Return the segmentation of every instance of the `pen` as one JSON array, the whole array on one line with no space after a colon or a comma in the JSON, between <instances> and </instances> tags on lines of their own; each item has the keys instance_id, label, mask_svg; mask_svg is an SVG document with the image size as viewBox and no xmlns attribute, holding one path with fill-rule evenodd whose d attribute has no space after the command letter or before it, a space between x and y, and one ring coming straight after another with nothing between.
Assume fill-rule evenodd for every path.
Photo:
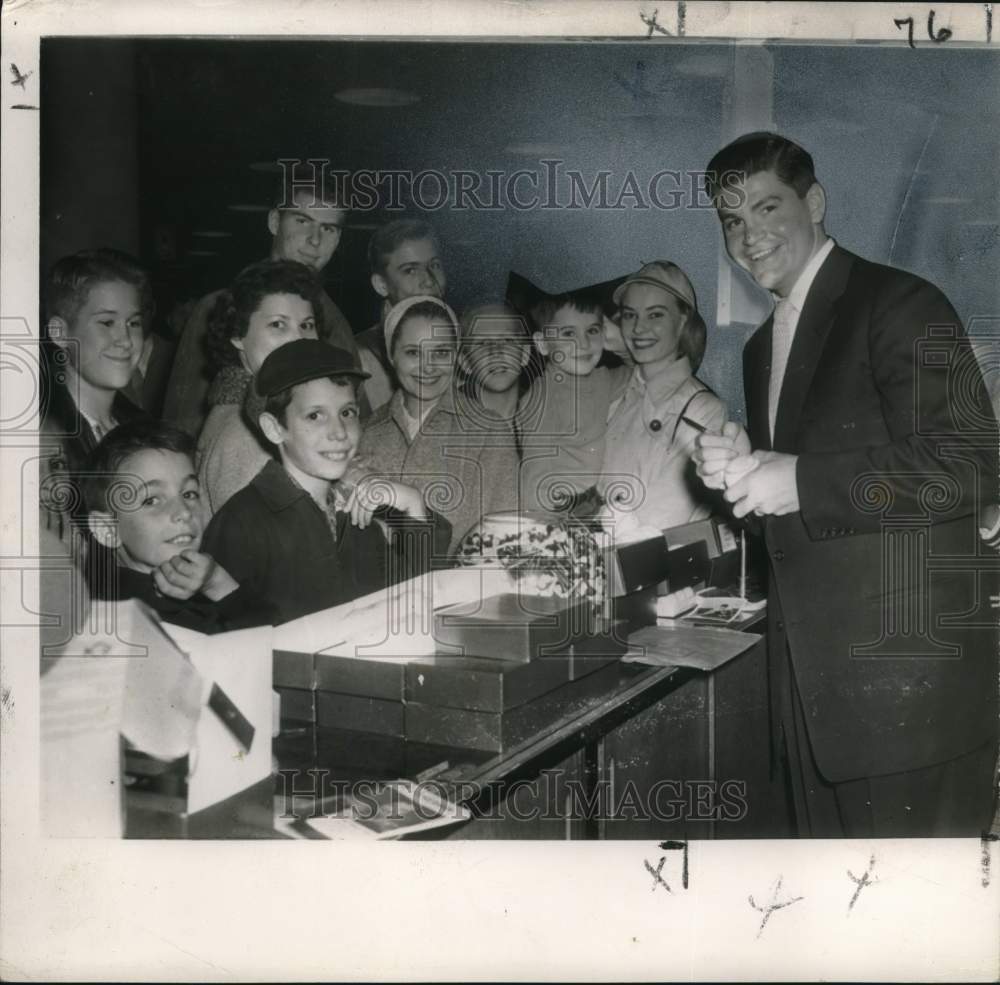
<instances>
[{"instance_id":1,"label":"pen","mask_svg":"<svg viewBox=\"0 0 1000 985\"><path fill-rule=\"evenodd\" d=\"M707 433L708 429L704 426L686 416L682 415L680 419L683 422L700 433Z\"/></svg>"},{"instance_id":2,"label":"pen","mask_svg":"<svg viewBox=\"0 0 1000 985\"><path fill-rule=\"evenodd\" d=\"M740 534L740 566L739 585L740 599L747 599L747 558L745 532L741 527Z\"/></svg>"}]
</instances>

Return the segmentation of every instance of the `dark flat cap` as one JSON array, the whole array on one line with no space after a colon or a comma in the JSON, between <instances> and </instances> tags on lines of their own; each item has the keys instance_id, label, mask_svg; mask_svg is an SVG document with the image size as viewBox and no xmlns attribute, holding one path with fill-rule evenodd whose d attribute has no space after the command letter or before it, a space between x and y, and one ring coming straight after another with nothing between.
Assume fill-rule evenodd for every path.
<instances>
[{"instance_id":1,"label":"dark flat cap","mask_svg":"<svg viewBox=\"0 0 1000 985\"><path fill-rule=\"evenodd\" d=\"M280 346L266 357L256 376L255 387L258 394L264 397L271 396L296 385L317 379L335 376L351 376L363 380L370 375L359 368L349 352L316 339L299 339Z\"/></svg>"}]
</instances>

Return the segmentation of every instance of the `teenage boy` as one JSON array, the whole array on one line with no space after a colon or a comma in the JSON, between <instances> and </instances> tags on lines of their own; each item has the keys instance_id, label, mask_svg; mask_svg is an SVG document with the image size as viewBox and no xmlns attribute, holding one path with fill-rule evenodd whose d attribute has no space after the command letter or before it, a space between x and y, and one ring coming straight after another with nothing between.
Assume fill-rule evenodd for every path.
<instances>
[{"instance_id":1,"label":"teenage boy","mask_svg":"<svg viewBox=\"0 0 1000 985\"><path fill-rule=\"evenodd\" d=\"M275 201L267 216L267 227L271 235L270 259L296 261L304 264L319 274L329 263L340 241L348 210L331 197L334 182L327 186L311 172L305 176L296 171L288 173L279 184ZM163 416L197 438L208 413L207 399L211 380L211 369L206 347L209 317L220 291L215 291L199 300L188 319L179 342L164 401ZM357 352L351 327L338 307L324 291L322 297L324 322L328 329L327 342L349 352L356 361ZM362 409L367 415L368 405L362 400Z\"/></svg>"},{"instance_id":2,"label":"teenage boy","mask_svg":"<svg viewBox=\"0 0 1000 985\"><path fill-rule=\"evenodd\" d=\"M46 340L42 348L43 370L40 439L40 501L42 526L69 544L71 518L82 519L81 498L72 483L101 437L120 423L143 416L143 412L123 394L141 357L145 338L142 311L150 307L147 275L130 256L112 249L99 249L62 258L53 266L46 288Z\"/></svg>"},{"instance_id":3,"label":"teenage boy","mask_svg":"<svg viewBox=\"0 0 1000 985\"><path fill-rule=\"evenodd\" d=\"M348 601L429 569L431 557L444 554L451 537L450 525L427 509L419 492L408 485L381 480L363 480L350 489L341 481L355 455L361 433L357 393L365 377L348 353L313 339L300 339L278 348L265 359L256 379L257 392L265 402L258 424L281 461L268 461L250 484L230 498L210 522L204 547L238 581L275 605L279 623ZM379 505L380 522L370 522Z\"/></svg>"},{"instance_id":4,"label":"teenage boy","mask_svg":"<svg viewBox=\"0 0 1000 985\"><path fill-rule=\"evenodd\" d=\"M443 298L446 285L446 278L439 241L433 228L425 222L412 219L402 219L391 222L377 230L370 241L368 253L372 287L383 300L382 315L377 323L356 337L362 367L370 375L364 389L373 410L388 402L396 387L396 379L386 350L384 338L384 322L386 313L401 300L419 295Z\"/></svg>"},{"instance_id":5,"label":"teenage boy","mask_svg":"<svg viewBox=\"0 0 1000 985\"><path fill-rule=\"evenodd\" d=\"M89 552L86 573L91 598L115 600L137 598L149 605L166 619L206 633L272 622L267 604L238 585L225 569L200 550L205 517L200 488L193 461L194 441L182 430L160 421L136 420L112 429L101 441L90 456L81 482L88 510L87 525L95 544Z\"/></svg>"},{"instance_id":6,"label":"teenage boy","mask_svg":"<svg viewBox=\"0 0 1000 985\"><path fill-rule=\"evenodd\" d=\"M769 564L768 613L769 674L775 747L785 751L799 834L814 837L872 837L977 836L990 824L997 746L996 621L976 617L977 605L996 590L994 575L976 569L976 508L996 499L997 437L986 389L956 312L939 289L910 273L869 262L842 249L825 232L826 195L807 151L776 133L744 135L716 154L706 169L729 257L776 300L775 311L748 342L743 355L749 432L733 422L699 438L699 473L707 485L724 489L737 517L749 516L761 532ZM926 570L935 554L952 562L948 572ZM933 352L923 350L936 337L947 341Z\"/></svg>"}]
</instances>

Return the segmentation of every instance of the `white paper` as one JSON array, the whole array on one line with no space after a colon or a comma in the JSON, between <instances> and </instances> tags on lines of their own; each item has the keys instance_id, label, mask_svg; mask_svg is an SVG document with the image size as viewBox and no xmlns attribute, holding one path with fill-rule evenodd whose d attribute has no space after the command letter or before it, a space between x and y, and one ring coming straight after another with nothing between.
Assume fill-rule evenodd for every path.
<instances>
[{"instance_id":1,"label":"white paper","mask_svg":"<svg viewBox=\"0 0 1000 985\"><path fill-rule=\"evenodd\" d=\"M41 816L44 833L49 837L82 837L119 838L124 831L120 730L128 658L109 656L46 657L41 680Z\"/></svg>"},{"instance_id":2,"label":"white paper","mask_svg":"<svg viewBox=\"0 0 1000 985\"><path fill-rule=\"evenodd\" d=\"M209 635L198 633L189 629L165 624L165 629L188 656L202 678L201 706L188 782L187 812L193 813L242 791L267 777L271 770L271 741L273 706L272 675L272 627L262 627ZM207 704L212 687L216 682L255 729L250 749L246 751Z\"/></svg>"}]
</instances>

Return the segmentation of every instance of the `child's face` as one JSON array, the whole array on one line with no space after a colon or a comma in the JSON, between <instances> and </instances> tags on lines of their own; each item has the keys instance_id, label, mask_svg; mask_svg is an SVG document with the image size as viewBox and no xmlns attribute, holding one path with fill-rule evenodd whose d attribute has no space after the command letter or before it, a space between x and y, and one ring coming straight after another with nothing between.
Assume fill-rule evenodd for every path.
<instances>
[{"instance_id":1,"label":"child's face","mask_svg":"<svg viewBox=\"0 0 1000 985\"><path fill-rule=\"evenodd\" d=\"M85 302L71 323L55 320L63 330L60 339L69 342L63 346L80 377L92 387L105 390L120 390L127 385L141 358L144 339L139 291L134 286L118 281L105 281L97 284L91 289Z\"/></svg>"},{"instance_id":2,"label":"child's face","mask_svg":"<svg viewBox=\"0 0 1000 985\"><path fill-rule=\"evenodd\" d=\"M601 312L584 313L565 305L556 311L550 324L544 326L544 332L534 334L540 351L552 361L555 366L574 376L585 376L590 374L600 360L604 347L603 317Z\"/></svg>"},{"instance_id":3,"label":"child's face","mask_svg":"<svg viewBox=\"0 0 1000 985\"><path fill-rule=\"evenodd\" d=\"M410 296L427 295L440 298L444 296L446 277L442 262L439 257L437 244L432 239L418 239L404 242L389 255L385 272L372 275L372 283L376 292L393 304Z\"/></svg>"},{"instance_id":4,"label":"child's face","mask_svg":"<svg viewBox=\"0 0 1000 985\"><path fill-rule=\"evenodd\" d=\"M415 316L404 320L398 331L392 354L392 362L402 389L420 401L433 401L444 395L451 385L453 378L456 344L453 326L422 316Z\"/></svg>"},{"instance_id":5,"label":"child's face","mask_svg":"<svg viewBox=\"0 0 1000 985\"><path fill-rule=\"evenodd\" d=\"M187 455L173 451L148 449L137 452L122 462L110 494L111 500L129 504L126 509L116 512L120 559L129 567L148 573L184 550L198 550L202 539L204 516L199 484L192 461Z\"/></svg>"},{"instance_id":6,"label":"child's face","mask_svg":"<svg viewBox=\"0 0 1000 985\"><path fill-rule=\"evenodd\" d=\"M497 393L506 393L518 384L521 372L530 356L528 343L518 322L508 318L489 317L476 319L461 345L461 358L464 370L482 389Z\"/></svg>"},{"instance_id":7,"label":"child's face","mask_svg":"<svg viewBox=\"0 0 1000 985\"><path fill-rule=\"evenodd\" d=\"M285 424L276 421L282 462L313 478L335 481L342 477L355 454L362 433L354 387L322 378L294 386L291 402L285 411Z\"/></svg>"},{"instance_id":8,"label":"child's face","mask_svg":"<svg viewBox=\"0 0 1000 985\"><path fill-rule=\"evenodd\" d=\"M621 328L623 338L631 356L638 366L676 360L680 337L687 318L671 293L651 284L633 283L626 290L621 300Z\"/></svg>"},{"instance_id":9,"label":"child's face","mask_svg":"<svg viewBox=\"0 0 1000 985\"><path fill-rule=\"evenodd\" d=\"M293 197L294 207L287 209L272 209L268 216L268 225L273 237L271 259L284 259L302 263L317 271L322 270L330 260L339 243L346 216L345 210L323 205L315 200L310 189L297 189Z\"/></svg>"},{"instance_id":10,"label":"child's face","mask_svg":"<svg viewBox=\"0 0 1000 985\"><path fill-rule=\"evenodd\" d=\"M240 352L243 366L255 375L267 356L281 345L299 338L316 338L317 334L312 303L297 295L287 294L266 295L250 317L246 334L243 338L232 338L232 343Z\"/></svg>"}]
</instances>

